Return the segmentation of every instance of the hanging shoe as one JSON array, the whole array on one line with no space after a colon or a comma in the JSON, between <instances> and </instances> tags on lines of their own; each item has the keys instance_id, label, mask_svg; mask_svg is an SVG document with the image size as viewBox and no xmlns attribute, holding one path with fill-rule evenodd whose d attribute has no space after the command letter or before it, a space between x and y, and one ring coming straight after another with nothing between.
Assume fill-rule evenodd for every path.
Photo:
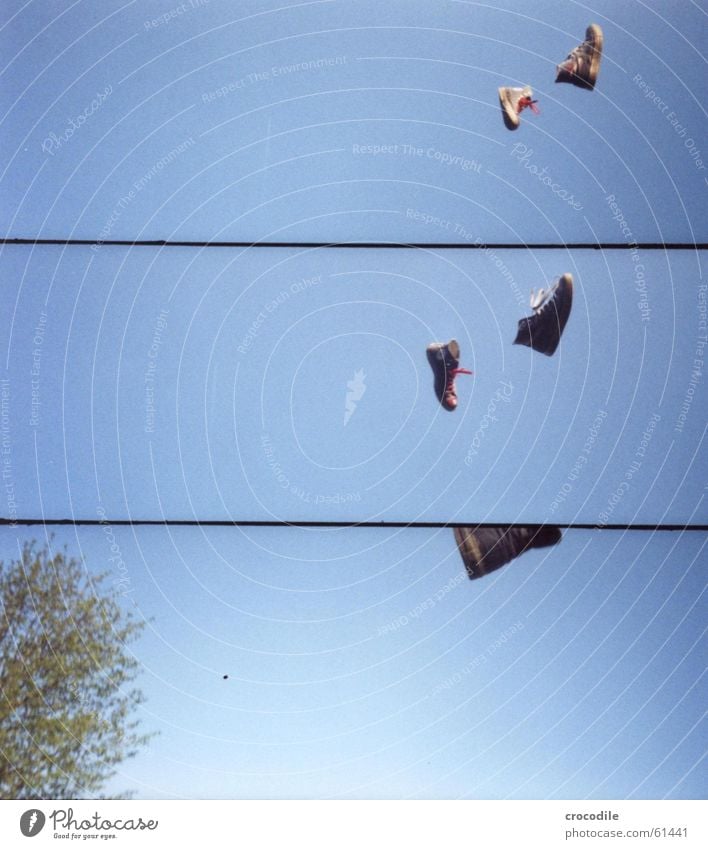
<instances>
[{"instance_id":1,"label":"hanging shoe","mask_svg":"<svg viewBox=\"0 0 708 849\"><path fill-rule=\"evenodd\" d=\"M519 319L517 335L513 344L522 344L548 356L552 356L558 346L572 307L573 289L573 279L571 274L565 273L557 283L547 291L542 290L535 296L532 290L531 304L534 311L533 315Z\"/></svg>"},{"instance_id":2,"label":"hanging shoe","mask_svg":"<svg viewBox=\"0 0 708 849\"><path fill-rule=\"evenodd\" d=\"M503 525L485 528L465 527L454 528L454 535L463 561L470 579L480 578L500 568L529 549L551 546L560 542L562 535L559 526L541 526Z\"/></svg>"},{"instance_id":3,"label":"hanging shoe","mask_svg":"<svg viewBox=\"0 0 708 849\"><path fill-rule=\"evenodd\" d=\"M434 388L436 396L444 408L449 411L454 411L457 406L457 396L454 383L455 377L459 374L473 374L469 370L459 367L460 350L458 342L454 339L447 343L431 343L425 351L434 376Z\"/></svg>"},{"instance_id":4,"label":"hanging shoe","mask_svg":"<svg viewBox=\"0 0 708 849\"><path fill-rule=\"evenodd\" d=\"M505 125L509 130L513 130L517 129L520 123L520 114L524 109L528 107L536 114L541 114L536 105L537 101L533 99L533 93L531 87L527 86L523 88L507 87L500 87L498 91L500 104Z\"/></svg>"},{"instance_id":5,"label":"hanging shoe","mask_svg":"<svg viewBox=\"0 0 708 849\"><path fill-rule=\"evenodd\" d=\"M585 41L573 49L564 62L557 66L556 83L570 83L584 89L593 90L598 76L603 46L603 32L599 25L592 24L587 28Z\"/></svg>"}]
</instances>

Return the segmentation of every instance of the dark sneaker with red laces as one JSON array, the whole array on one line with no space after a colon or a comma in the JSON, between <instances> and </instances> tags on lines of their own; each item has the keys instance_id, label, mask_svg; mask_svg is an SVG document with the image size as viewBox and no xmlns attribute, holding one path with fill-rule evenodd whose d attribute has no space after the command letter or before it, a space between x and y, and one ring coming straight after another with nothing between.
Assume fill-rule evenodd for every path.
<instances>
[{"instance_id":1,"label":"dark sneaker with red laces","mask_svg":"<svg viewBox=\"0 0 708 849\"><path fill-rule=\"evenodd\" d=\"M457 396L454 383L455 377L459 374L473 374L469 370L459 367L460 350L458 342L454 339L447 343L433 343L427 347L426 354L434 376L434 389L439 401L446 410L453 411L457 408Z\"/></svg>"},{"instance_id":2,"label":"dark sneaker with red laces","mask_svg":"<svg viewBox=\"0 0 708 849\"><path fill-rule=\"evenodd\" d=\"M540 110L536 106L537 101L533 99L533 93L531 87L527 86L522 88L510 87L501 87L498 89L499 99L502 110L503 119L506 126L509 130L513 130L517 129L520 123L520 114L526 108L530 108L536 114L540 114Z\"/></svg>"},{"instance_id":3,"label":"dark sneaker with red laces","mask_svg":"<svg viewBox=\"0 0 708 849\"><path fill-rule=\"evenodd\" d=\"M572 50L564 62L557 66L556 83L569 83L588 90L593 90L598 76L603 46L603 32L599 25L592 24L587 28L585 41Z\"/></svg>"},{"instance_id":4,"label":"dark sneaker with red laces","mask_svg":"<svg viewBox=\"0 0 708 849\"><path fill-rule=\"evenodd\" d=\"M461 556L470 579L477 579L497 570L530 549L552 546L561 541L562 535L559 527L550 525L542 526L503 525L491 527L454 527L454 535Z\"/></svg>"},{"instance_id":5,"label":"dark sneaker with red laces","mask_svg":"<svg viewBox=\"0 0 708 849\"><path fill-rule=\"evenodd\" d=\"M531 305L534 311L532 315L519 320L517 335L513 344L522 344L548 356L552 356L558 346L572 307L573 291L573 279L571 274L565 273L552 287L545 291L541 289L537 295L532 290Z\"/></svg>"}]
</instances>

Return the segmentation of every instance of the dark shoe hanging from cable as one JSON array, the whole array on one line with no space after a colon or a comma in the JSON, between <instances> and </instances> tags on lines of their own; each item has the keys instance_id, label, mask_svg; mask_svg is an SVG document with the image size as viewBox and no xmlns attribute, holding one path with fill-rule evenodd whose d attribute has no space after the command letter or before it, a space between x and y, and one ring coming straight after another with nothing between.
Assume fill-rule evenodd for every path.
<instances>
[{"instance_id":1,"label":"dark shoe hanging from cable","mask_svg":"<svg viewBox=\"0 0 708 849\"><path fill-rule=\"evenodd\" d=\"M566 273L552 286L547 290L542 289L537 293L531 292L531 305L534 314L519 320L517 335L513 344L522 344L548 356L554 355L571 311L573 295L573 279L571 274Z\"/></svg>"},{"instance_id":2,"label":"dark shoe hanging from cable","mask_svg":"<svg viewBox=\"0 0 708 849\"><path fill-rule=\"evenodd\" d=\"M454 535L461 556L470 579L480 578L502 567L529 549L552 546L560 542L562 535L559 527L550 525L540 526L503 525L492 527L479 528L471 527L454 527Z\"/></svg>"}]
</instances>

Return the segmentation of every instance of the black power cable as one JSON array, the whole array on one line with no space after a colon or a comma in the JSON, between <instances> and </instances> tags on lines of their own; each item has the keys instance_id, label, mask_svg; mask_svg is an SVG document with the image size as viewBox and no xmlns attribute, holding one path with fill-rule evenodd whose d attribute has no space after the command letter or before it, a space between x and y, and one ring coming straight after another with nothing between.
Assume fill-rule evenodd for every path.
<instances>
[{"instance_id":1,"label":"black power cable","mask_svg":"<svg viewBox=\"0 0 708 849\"><path fill-rule=\"evenodd\" d=\"M0 245L105 246L136 247L242 248L275 248L298 249L333 248L451 250L589 250L707 250L708 243L599 242L594 243L446 243L348 242L232 241L123 240L52 239L0 238Z\"/></svg>"},{"instance_id":2,"label":"black power cable","mask_svg":"<svg viewBox=\"0 0 708 849\"><path fill-rule=\"evenodd\" d=\"M103 526L107 525L137 527L151 526L164 527L282 527L311 528L424 528L433 529L463 527L488 528L498 527L502 525L522 525L529 528L538 528L544 526L538 523L510 522L489 522L477 523L470 521L465 522L385 521L341 521L269 520L221 519L209 520L187 519L112 519L107 517L100 519L74 518L0 518L0 526L34 525L55 526ZM632 524L550 523L561 529L574 530L655 531L695 531L708 532L708 524Z\"/></svg>"}]
</instances>

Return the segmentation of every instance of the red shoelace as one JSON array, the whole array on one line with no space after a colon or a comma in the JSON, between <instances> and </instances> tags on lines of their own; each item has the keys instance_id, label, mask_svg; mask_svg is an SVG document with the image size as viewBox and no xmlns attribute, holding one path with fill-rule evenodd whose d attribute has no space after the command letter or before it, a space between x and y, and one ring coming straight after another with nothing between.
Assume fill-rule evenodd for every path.
<instances>
[{"instance_id":1,"label":"red shoelace","mask_svg":"<svg viewBox=\"0 0 708 849\"><path fill-rule=\"evenodd\" d=\"M460 367L447 371L447 381L445 391L446 394L455 394L454 383L455 377L460 374L472 375L473 372L464 368L458 368Z\"/></svg>"},{"instance_id":2,"label":"red shoelace","mask_svg":"<svg viewBox=\"0 0 708 849\"><path fill-rule=\"evenodd\" d=\"M540 114L540 111L536 105L537 100L533 100L526 96L519 98L517 106L517 113L521 113L524 108L530 107L534 114Z\"/></svg>"}]
</instances>

